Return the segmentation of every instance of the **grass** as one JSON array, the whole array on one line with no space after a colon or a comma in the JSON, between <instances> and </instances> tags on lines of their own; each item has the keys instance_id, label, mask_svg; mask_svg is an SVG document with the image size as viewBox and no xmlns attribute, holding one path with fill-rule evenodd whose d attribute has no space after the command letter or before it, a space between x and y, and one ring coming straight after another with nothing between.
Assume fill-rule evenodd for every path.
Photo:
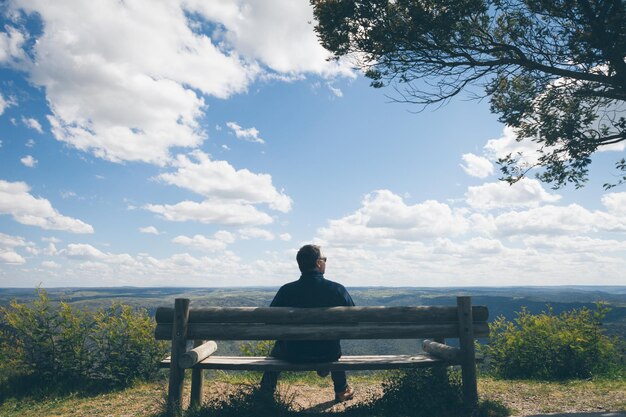
<instances>
[{"instance_id":1,"label":"grass","mask_svg":"<svg viewBox=\"0 0 626 417\"><path fill-rule=\"evenodd\" d=\"M609 380L605 379L589 380L574 380L559 382L548 382L529 380L499 380L483 377L478 380L479 392L483 398L501 402L511 408L514 415L529 415L543 413L622 411L626 410L626 380Z\"/></svg>"},{"instance_id":2,"label":"grass","mask_svg":"<svg viewBox=\"0 0 626 417\"><path fill-rule=\"evenodd\" d=\"M50 397L44 396L20 398L21 399L10 398L0 405L0 416L7 417L83 417L87 416L94 417L148 417L156 414L161 410L167 387L163 382L157 383L145 383L137 384L127 389L96 395L86 395L78 393L72 393L57 397Z\"/></svg>"},{"instance_id":3,"label":"grass","mask_svg":"<svg viewBox=\"0 0 626 417\"><path fill-rule=\"evenodd\" d=\"M610 411L626 410L626 380L607 380L550 382L497 380L481 376L479 380L479 393L483 403L485 417L497 417L507 415L531 415L540 413ZM95 395L72 393L61 396L47 396L27 397L18 399L10 398L0 404L0 417L81 417L85 416L102 417L156 417L162 409L167 388L164 380L158 382L137 384L124 390ZM312 373L286 375L281 379L280 390L284 402L310 411L305 414L283 409L284 415L304 415L308 417L331 412L338 416L352 417L371 414L359 414L358 409L351 411L343 405L333 405L328 403L332 396L332 385L329 378L319 378ZM252 397L237 398L237 394L246 390L259 380L259 375L252 373L215 373L205 383L205 400L224 400L233 395L232 399L236 401L257 401ZM384 373L377 372L369 374L350 374L350 383L357 387L358 403L363 404L368 396L375 396L381 393L381 380ZM202 417L205 415L189 413L189 417ZM188 396L189 386L184 393ZM502 405L509 409L508 414Z\"/></svg>"}]
</instances>

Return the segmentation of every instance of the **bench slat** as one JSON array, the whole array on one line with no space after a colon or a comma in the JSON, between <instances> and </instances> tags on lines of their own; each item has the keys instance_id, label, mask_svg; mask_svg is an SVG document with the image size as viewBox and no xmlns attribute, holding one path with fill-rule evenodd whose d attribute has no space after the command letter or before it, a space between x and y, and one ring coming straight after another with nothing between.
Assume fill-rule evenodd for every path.
<instances>
[{"instance_id":1,"label":"bench slat","mask_svg":"<svg viewBox=\"0 0 626 417\"><path fill-rule=\"evenodd\" d=\"M320 369L337 370L376 370L430 367L438 363L453 364L427 354L420 354L416 355L380 355L358 356L343 356L337 362L314 363L294 363L268 357L211 356L198 363L195 367L203 369L229 370L274 371L311 371ZM170 361L169 357L159 363L161 367L170 367Z\"/></svg>"},{"instance_id":2,"label":"bench slat","mask_svg":"<svg viewBox=\"0 0 626 417\"><path fill-rule=\"evenodd\" d=\"M458 323L423 325L387 323L343 324L345 325L325 324L316 325L304 324L298 326L273 324L269 325L261 324L218 324L190 323L187 330L187 339L194 340L273 340L277 339L286 340L323 340L346 339L392 339L433 338L449 338L458 337ZM157 324L154 337L159 340L171 340L172 334L172 325L166 324ZM475 337L486 337L489 332L487 323L473 323Z\"/></svg>"},{"instance_id":3,"label":"bench slat","mask_svg":"<svg viewBox=\"0 0 626 417\"><path fill-rule=\"evenodd\" d=\"M457 321L457 306L419 306L409 307L359 306L357 307L335 307L302 309L286 307L217 307L193 308L189 314L189 323L264 323L269 324L288 323L292 324L317 323L345 323L386 322L422 324L426 324ZM172 323L173 317L173 309L168 307L158 307L155 316L156 322L160 324ZM484 306L474 306L472 312L474 322L485 322L488 318L488 309Z\"/></svg>"}]
</instances>

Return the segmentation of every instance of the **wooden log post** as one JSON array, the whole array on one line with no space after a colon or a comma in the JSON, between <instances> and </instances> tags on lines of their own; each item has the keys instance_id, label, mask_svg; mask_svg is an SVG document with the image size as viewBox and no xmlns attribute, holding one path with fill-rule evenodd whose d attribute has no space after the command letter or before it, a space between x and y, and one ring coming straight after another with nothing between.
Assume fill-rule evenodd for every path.
<instances>
[{"instance_id":1,"label":"wooden log post","mask_svg":"<svg viewBox=\"0 0 626 417\"><path fill-rule=\"evenodd\" d=\"M422 349L427 353L452 363L456 363L459 361L459 357L460 349L452 346L446 345L442 339L434 341L428 339L423 341Z\"/></svg>"},{"instance_id":2,"label":"wooden log post","mask_svg":"<svg viewBox=\"0 0 626 417\"><path fill-rule=\"evenodd\" d=\"M195 407L200 406L202 402L203 386L203 370L199 368L192 368L191 390L191 394L190 403L191 407ZM204 340L194 340L194 348L200 347L204 344Z\"/></svg>"},{"instance_id":3,"label":"wooden log post","mask_svg":"<svg viewBox=\"0 0 626 417\"><path fill-rule=\"evenodd\" d=\"M215 341L209 341L205 343L201 340L194 340L194 348L184 353L179 359L179 363L181 367L186 369L191 368L198 363L212 355L217 349L217 345Z\"/></svg>"},{"instance_id":4,"label":"wooden log post","mask_svg":"<svg viewBox=\"0 0 626 417\"><path fill-rule=\"evenodd\" d=\"M458 321L438 324L382 323L335 323L331 320L325 323L291 325L252 323L248 324L238 323L188 323L187 338L192 340L199 339L232 340L322 340L345 339L393 339L446 338L457 337L459 330ZM170 340L172 329L172 324L156 324L155 335L158 340ZM474 335L488 335L488 323L477 323L473 329Z\"/></svg>"},{"instance_id":5,"label":"wooden log post","mask_svg":"<svg viewBox=\"0 0 626 417\"><path fill-rule=\"evenodd\" d=\"M434 379L443 381L448 378L447 367L444 363L440 365L437 365L432 368L432 372ZM438 343L445 344L445 338L435 338L434 341ZM422 342L422 348L425 352L430 353L425 346L426 340Z\"/></svg>"},{"instance_id":6,"label":"wooden log post","mask_svg":"<svg viewBox=\"0 0 626 417\"><path fill-rule=\"evenodd\" d=\"M202 307L192 309L189 314L189 323L213 323L232 324L237 323L247 325L252 323L273 324L289 324L350 323L387 323L438 324L453 322L458 320L457 306L416 306L410 307L352 306L350 307L325 307L306 309L290 307ZM156 309L155 319L158 324L169 324L173 323L174 312L172 307L160 307ZM488 309L484 306L473 306L473 319L478 322L485 322L488 317Z\"/></svg>"},{"instance_id":7,"label":"wooden log post","mask_svg":"<svg viewBox=\"0 0 626 417\"><path fill-rule=\"evenodd\" d=\"M183 389L185 369L181 367L179 362L181 355L185 353L186 349L186 338L187 332L190 300L178 298L175 301L175 309L172 336L171 359L167 403L167 413L168 417L178 417L182 412Z\"/></svg>"},{"instance_id":8,"label":"wooden log post","mask_svg":"<svg viewBox=\"0 0 626 417\"><path fill-rule=\"evenodd\" d=\"M457 297L457 302L459 322L459 339L461 352L460 358L462 374L463 392L463 397L466 407L471 408L476 407L478 402L477 383L473 323L471 300L469 296Z\"/></svg>"}]
</instances>

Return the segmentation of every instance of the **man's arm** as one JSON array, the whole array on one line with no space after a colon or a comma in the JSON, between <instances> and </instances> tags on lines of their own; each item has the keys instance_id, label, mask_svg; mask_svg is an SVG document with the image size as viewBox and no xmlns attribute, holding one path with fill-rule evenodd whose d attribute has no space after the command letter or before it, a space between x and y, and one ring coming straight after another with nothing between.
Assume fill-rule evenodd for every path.
<instances>
[{"instance_id":1,"label":"man's arm","mask_svg":"<svg viewBox=\"0 0 626 417\"><path fill-rule=\"evenodd\" d=\"M341 296L343 297L345 303L344 306L355 306L355 304L353 300L348 292L345 288L346 287L341 286L340 289Z\"/></svg>"},{"instance_id":2,"label":"man's arm","mask_svg":"<svg viewBox=\"0 0 626 417\"><path fill-rule=\"evenodd\" d=\"M280 307L285 306L284 303L284 296L283 294L284 292L281 287L276 294L270 304L270 307Z\"/></svg>"}]
</instances>

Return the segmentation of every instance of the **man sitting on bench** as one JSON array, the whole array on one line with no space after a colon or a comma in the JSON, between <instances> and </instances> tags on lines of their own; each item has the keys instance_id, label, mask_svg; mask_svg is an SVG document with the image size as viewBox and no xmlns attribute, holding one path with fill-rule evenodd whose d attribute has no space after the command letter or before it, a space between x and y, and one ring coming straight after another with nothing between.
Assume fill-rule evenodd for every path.
<instances>
[{"instance_id":1,"label":"man sitting on bench","mask_svg":"<svg viewBox=\"0 0 626 417\"><path fill-rule=\"evenodd\" d=\"M298 252L296 258L301 274L298 280L284 285L280 288L270 305L272 307L299 307L304 308L346 306L354 306L354 302L343 285L325 279L324 275L327 258L321 255L321 251L319 246L309 244L302 247ZM292 362L330 362L338 360L342 354L339 340L305 341L299 341L277 340L269 356ZM345 371L332 371L331 376L334 386L336 403L353 399L354 391L347 383ZM279 375L279 371L266 371L261 381L261 389L274 393ZM323 377L328 375L328 370L317 370L318 375Z\"/></svg>"}]
</instances>

